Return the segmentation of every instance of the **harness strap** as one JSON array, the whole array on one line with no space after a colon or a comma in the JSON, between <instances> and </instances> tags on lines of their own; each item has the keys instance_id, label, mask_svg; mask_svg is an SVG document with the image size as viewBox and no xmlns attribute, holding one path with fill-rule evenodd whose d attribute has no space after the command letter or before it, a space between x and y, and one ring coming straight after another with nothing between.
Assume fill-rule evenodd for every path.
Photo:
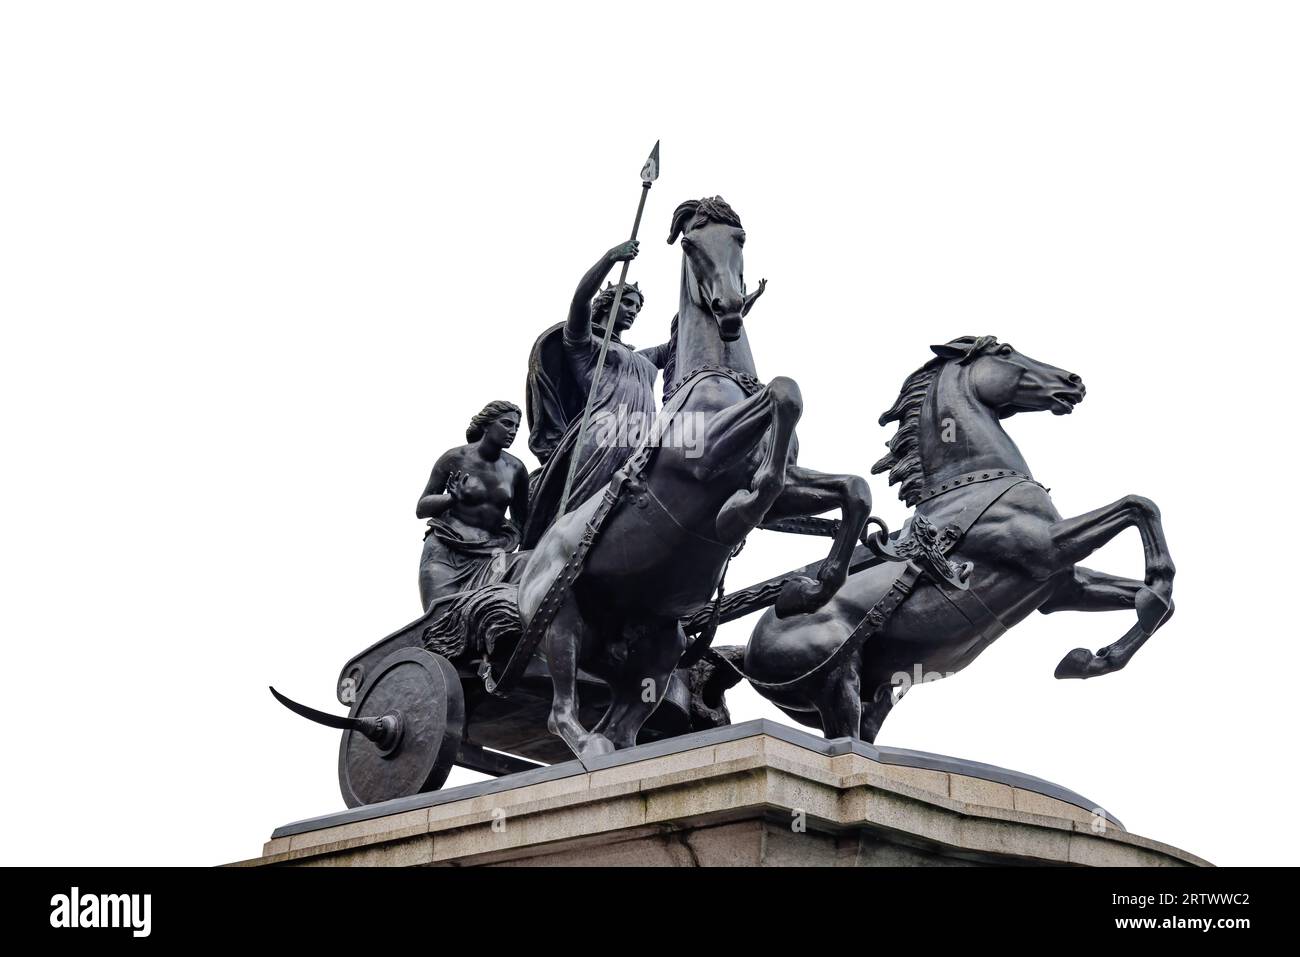
<instances>
[{"instance_id":1,"label":"harness strap","mask_svg":"<svg viewBox=\"0 0 1300 957\"><path fill-rule=\"evenodd\" d=\"M719 364L706 364L694 368L674 385L665 390L663 398L666 408L672 397L688 382L697 377L704 375L721 375L731 379L745 391L747 395L752 395L765 385L754 375Z\"/></svg>"},{"instance_id":2,"label":"harness strap","mask_svg":"<svg viewBox=\"0 0 1300 957\"><path fill-rule=\"evenodd\" d=\"M677 667L681 669L688 669L702 659L711 646L720 623L722 603L725 596L725 580L730 561L743 548L744 542L739 545L726 560L719 578L712 612L707 623L679 660Z\"/></svg>"},{"instance_id":3,"label":"harness strap","mask_svg":"<svg viewBox=\"0 0 1300 957\"><path fill-rule=\"evenodd\" d=\"M938 590L970 624L986 636L986 641L992 641L1006 632L1008 628L977 594L973 589L954 589L936 584Z\"/></svg>"},{"instance_id":4,"label":"harness strap","mask_svg":"<svg viewBox=\"0 0 1300 957\"><path fill-rule=\"evenodd\" d=\"M773 691L787 690L822 677L835 669L873 635L881 629L894 612L911 593L922 574L921 568L910 561L891 584L885 593L872 607L849 635L826 659L798 677L780 682L767 682L758 680L746 674L736 665L720 655L713 655L714 660L724 663L752 685L758 688Z\"/></svg>"},{"instance_id":5,"label":"harness strap","mask_svg":"<svg viewBox=\"0 0 1300 957\"><path fill-rule=\"evenodd\" d=\"M728 543L724 542L683 525L648 485L642 484L637 491L637 495L644 495L647 504L652 503L657 511L676 529L682 534L710 546L729 548L735 547Z\"/></svg>"},{"instance_id":6,"label":"harness strap","mask_svg":"<svg viewBox=\"0 0 1300 957\"><path fill-rule=\"evenodd\" d=\"M1013 469L984 469L961 474L941 484L924 490L916 501L917 506L921 504L957 488L984 482L1011 477L1016 477L1029 481L1034 481L1031 476Z\"/></svg>"},{"instance_id":7,"label":"harness strap","mask_svg":"<svg viewBox=\"0 0 1300 957\"><path fill-rule=\"evenodd\" d=\"M774 691L788 690L822 678L833 670L884 627L887 621L913 590L925 571L916 561L909 560L899 575L853 630L825 660L798 677L783 682L763 682L748 676L736 665L720 655L711 655L713 661L722 663L757 688ZM1003 469L1002 483L990 489L985 499L963 510L956 521L943 529L942 550L945 554L952 550L990 507L1013 487L1033 480L1016 473L1008 475ZM940 588L944 594L971 595L971 599L960 599L965 607L974 608L976 602L998 627L1002 623L970 589ZM979 482L991 481L999 477L991 475L989 479L980 478ZM949 483L948 492L958 487Z\"/></svg>"},{"instance_id":8,"label":"harness strap","mask_svg":"<svg viewBox=\"0 0 1300 957\"><path fill-rule=\"evenodd\" d=\"M548 588L541 603L522 633L500 674L493 674L490 661L486 656L479 669L485 688L490 694L503 695L522 676L545 632L556 616L568 590L580 574L588 552L596 540L606 520L619 499L627 475L620 471L604 492L597 508L585 526L582 535Z\"/></svg>"}]
</instances>

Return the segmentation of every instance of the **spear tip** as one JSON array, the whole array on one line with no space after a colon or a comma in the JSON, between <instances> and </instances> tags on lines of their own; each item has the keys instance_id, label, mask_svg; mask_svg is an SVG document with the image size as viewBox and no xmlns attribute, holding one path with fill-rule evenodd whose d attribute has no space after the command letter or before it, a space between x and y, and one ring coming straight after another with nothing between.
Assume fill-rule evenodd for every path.
<instances>
[{"instance_id":1,"label":"spear tip","mask_svg":"<svg viewBox=\"0 0 1300 957\"><path fill-rule=\"evenodd\" d=\"M659 152L660 142L657 140L641 172L641 177L644 183L652 183L658 178L659 172Z\"/></svg>"}]
</instances>

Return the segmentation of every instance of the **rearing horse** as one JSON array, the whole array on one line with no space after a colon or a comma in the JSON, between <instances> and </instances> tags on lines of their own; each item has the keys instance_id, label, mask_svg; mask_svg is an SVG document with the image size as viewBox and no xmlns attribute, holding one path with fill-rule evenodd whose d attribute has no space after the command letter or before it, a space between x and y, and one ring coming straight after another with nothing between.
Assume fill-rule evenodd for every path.
<instances>
[{"instance_id":1,"label":"rearing horse","mask_svg":"<svg viewBox=\"0 0 1300 957\"><path fill-rule=\"evenodd\" d=\"M654 434L671 437L676 429L699 426L700 441L689 446L664 440L633 455L610 491L593 497L554 522L539 542L518 584L518 609L526 632L534 621L545 625L544 649L555 691L549 726L581 757L634 746L639 729L657 706L688 645L680 621L698 612L713 596L729 559L749 532L762 522L841 509L843 521L817 579L797 578L787 583L776 606L783 616L810 611L825 604L845 580L851 555L871 510L870 492L861 476L821 474L795 465L795 427L803 408L797 383L785 377L759 383L744 328L744 317L757 294L746 297L743 275L744 232L737 214L719 197L684 203L675 211L668 243L681 239L683 252L679 306L670 379ZM579 721L577 684L579 666L609 683L612 703L598 725L589 731ZM591 544L582 558L583 537ZM577 576L569 588L556 586Z\"/></svg>"},{"instance_id":2,"label":"rearing horse","mask_svg":"<svg viewBox=\"0 0 1300 957\"><path fill-rule=\"evenodd\" d=\"M853 575L830 603L815 614L784 622L770 612L759 621L743 654L743 671L758 691L799 722L821 728L826 736L873 740L898 697L894 686L919 671L944 675L964 668L995 639L1035 610L1042 612L1136 610L1138 621L1121 639L1097 652L1075 648L1056 667L1057 678L1086 678L1121 669L1172 612L1173 566L1155 503L1133 494L1078 517L1062 518L1000 422L1016 413L1043 410L1066 415L1086 394L1080 377L1030 358L991 337L966 337L931 349L938 355L907 379L894 406L880 417L881 424L899 423L888 453L872 472L890 471L890 483L900 483L900 497L922 517L933 530L952 528L950 560L973 562L967 589L920 579L890 613L869 617L901 577L899 564L882 564ZM1145 554L1145 579L1140 581L1098 572L1077 564L1129 526L1139 529Z\"/></svg>"}]
</instances>

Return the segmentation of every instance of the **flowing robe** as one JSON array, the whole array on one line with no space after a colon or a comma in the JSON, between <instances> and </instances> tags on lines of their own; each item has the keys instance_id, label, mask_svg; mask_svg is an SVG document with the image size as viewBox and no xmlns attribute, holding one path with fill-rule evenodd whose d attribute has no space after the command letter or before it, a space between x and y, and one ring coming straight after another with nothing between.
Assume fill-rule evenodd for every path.
<instances>
[{"instance_id":1,"label":"flowing robe","mask_svg":"<svg viewBox=\"0 0 1300 957\"><path fill-rule=\"evenodd\" d=\"M537 341L530 356L526 412L530 431L529 446L544 466L532 476L528 525L524 530L522 548L530 549L555 519L605 330L595 324L585 341L570 341L565 335L565 323L549 328ZM568 511L604 489L634 450L656 414L653 387L668 346L660 346L638 352L614 337L610 342L602 375L596 389L591 424L584 440L568 504Z\"/></svg>"}]
</instances>

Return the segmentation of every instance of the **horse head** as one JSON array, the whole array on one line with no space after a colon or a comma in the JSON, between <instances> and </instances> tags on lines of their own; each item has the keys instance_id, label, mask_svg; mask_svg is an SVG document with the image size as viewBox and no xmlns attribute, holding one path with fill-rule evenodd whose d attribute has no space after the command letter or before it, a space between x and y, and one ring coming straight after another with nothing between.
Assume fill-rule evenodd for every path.
<instances>
[{"instance_id":1,"label":"horse head","mask_svg":"<svg viewBox=\"0 0 1300 957\"><path fill-rule=\"evenodd\" d=\"M992 336L964 337L930 348L938 357L970 367L969 378L972 393L985 405L995 410L1001 419L1021 412L1049 410L1058 415L1069 414L1084 397L1086 390L1080 376L1024 355L1007 343L1000 343Z\"/></svg>"},{"instance_id":2,"label":"horse head","mask_svg":"<svg viewBox=\"0 0 1300 957\"><path fill-rule=\"evenodd\" d=\"M691 301L714 319L723 342L734 342L740 338L744 317L752 303L762 291L762 287L751 296L746 295L743 260L745 233L738 216L722 198L717 196L682 203L674 213L668 243L673 244L680 235L684 256L684 270L689 271Z\"/></svg>"},{"instance_id":3,"label":"horse head","mask_svg":"<svg viewBox=\"0 0 1300 957\"><path fill-rule=\"evenodd\" d=\"M880 417L880 425L896 421L899 428L889 443L890 452L872 467L873 474L889 470L890 484L900 484L899 495L908 506L916 505L925 489L955 474L982 468L1006 468L1027 474L1028 468L1015 445L998 422L1020 412L1049 410L1058 415L1069 414L1087 392L1080 376L1024 355L992 336L964 337L930 347L936 356L906 380L895 404Z\"/></svg>"}]
</instances>

